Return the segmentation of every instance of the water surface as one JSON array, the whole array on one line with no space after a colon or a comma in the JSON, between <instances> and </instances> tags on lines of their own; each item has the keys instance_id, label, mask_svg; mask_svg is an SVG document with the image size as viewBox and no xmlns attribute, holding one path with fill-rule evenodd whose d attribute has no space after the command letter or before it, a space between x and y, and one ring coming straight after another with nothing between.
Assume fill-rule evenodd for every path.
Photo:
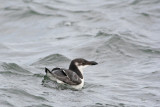
<instances>
[{"instance_id":1,"label":"water surface","mask_svg":"<svg viewBox=\"0 0 160 107\"><path fill-rule=\"evenodd\" d=\"M3 107L159 107L160 105L160 35L160 0L82 0L78 1L72 0L67 1L63 0L16 0L12 1L8 0L0 0L0 72L0 105ZM58 66L67 68L71 60L78 57L85 58L85 59L97 61L99 65L86 68L84 71L85 85L83 89L79 91L76 91L62 87L49 80L44 80L45 73L44 71L44 67L52 68Z\"/></svg>"}]
</instances>

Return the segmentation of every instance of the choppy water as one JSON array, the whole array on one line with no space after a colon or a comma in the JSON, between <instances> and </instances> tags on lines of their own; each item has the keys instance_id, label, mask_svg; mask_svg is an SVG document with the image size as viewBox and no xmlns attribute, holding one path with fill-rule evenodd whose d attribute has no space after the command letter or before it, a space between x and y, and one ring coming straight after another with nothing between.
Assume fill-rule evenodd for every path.
<instances>
[{"instance_id":1,"label":"choppy water","mask_svg":"<svg viewBox=\"0 0 160 107\"><path fill-rule=\"evenodd\" d=\"M160 105L160 24L160 0L77 0L0 0L0 106L3 107L159 107ZM89 60L93 60L98 61L99 65L86 68L84 73L85 85L83 89L79 91L61 88L49 80L43 81L45 73L44 71L44 67L48 67L50 68L58 66L67 68L71 60L78 57L85 58Z\"/></svg>"}]
</instances>

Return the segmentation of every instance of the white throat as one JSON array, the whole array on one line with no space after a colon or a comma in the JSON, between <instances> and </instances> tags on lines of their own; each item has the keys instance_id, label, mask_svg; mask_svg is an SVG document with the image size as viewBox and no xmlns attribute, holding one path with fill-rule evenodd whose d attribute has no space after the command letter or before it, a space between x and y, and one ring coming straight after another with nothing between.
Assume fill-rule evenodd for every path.
<instances>
[{"instance_id":1,"label":"white throat","mask_svg":"<svg viewBox=\"0 0 160 107\"><path fill-rule=\"evenodd\" d=\"M84 65L86 66L77 66L77 67L82 74L83 76L83 69L87 67L89 65Z\"/></svg>"},{"instance_id":2,"label":"white throat","mask_svg":"<svg viewBox=\"0 0 160 107\"><path fill-rule=\"evenodd\" d=\"M76 62L75 64L83 76L83 69L87 67L89 65L83 65L85 66L81 65L80 65Z\"/></svg>"}]
</instances>

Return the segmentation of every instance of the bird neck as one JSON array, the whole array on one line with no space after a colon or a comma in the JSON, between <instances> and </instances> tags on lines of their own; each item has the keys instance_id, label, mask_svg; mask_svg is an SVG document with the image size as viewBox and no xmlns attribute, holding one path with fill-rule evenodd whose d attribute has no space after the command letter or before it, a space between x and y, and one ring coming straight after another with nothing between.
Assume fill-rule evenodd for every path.
<instances>
[{"instance_id":1,"label":"bird neck","mask_svg":"<svg viewBox=\"0 0 160 107\"><path fill-rule=\"evenodd\" d=\"M82 68L78 68L72 61L69 67L69 70L71 70L77 74L82 80L83 78L83 72Z\"/></svg>"}]
</instances>

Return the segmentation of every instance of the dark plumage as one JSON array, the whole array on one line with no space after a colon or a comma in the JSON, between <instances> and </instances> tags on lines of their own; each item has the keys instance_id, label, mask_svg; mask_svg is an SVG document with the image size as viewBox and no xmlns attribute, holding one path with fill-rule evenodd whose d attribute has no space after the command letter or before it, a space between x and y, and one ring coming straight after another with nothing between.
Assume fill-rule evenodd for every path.
<instances>
[{"instance_id":1,"label":"dark plumage","mask_svg":"<svg viewBox=\"0 0 160 107\"><path fill-rule=\"evenodd\" d=\"M83 73L82 68L83 68L88 65L94 65L98 64L97 62L93 61L88 61L84 59L80 58L78 58L73 60L72 60L70 64L69 69L59 68L55 68L51 70L53 71L51 71L47 68L45 68L46 75L51 79L58 82L59 83L65 83L72 86L72 87L76 89L80 89L82 88L84 84Z\"/></svg>"}]
</instances>

